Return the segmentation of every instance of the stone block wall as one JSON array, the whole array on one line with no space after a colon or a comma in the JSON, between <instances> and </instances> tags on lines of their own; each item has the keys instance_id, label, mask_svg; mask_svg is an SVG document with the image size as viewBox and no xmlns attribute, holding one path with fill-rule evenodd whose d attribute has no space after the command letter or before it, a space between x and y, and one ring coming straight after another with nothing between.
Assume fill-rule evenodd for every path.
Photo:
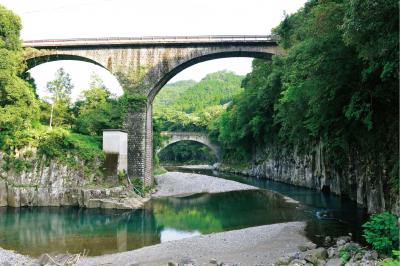
<instances>
[{"instance_id":1,"label":"stone block wall","mask_svg":"<svg viewBox=\"0 0 400 266\"><path fill-rule=\"evenodd\" d=\"M145 107L137 108L139 110L129 110L125 118L124 128L128 133L128 175L131 177L139 177L143 178L145 175L145 159L146 137L145 133L146 125L146 111L147 111Z\"/></svg>"}]
</instances>

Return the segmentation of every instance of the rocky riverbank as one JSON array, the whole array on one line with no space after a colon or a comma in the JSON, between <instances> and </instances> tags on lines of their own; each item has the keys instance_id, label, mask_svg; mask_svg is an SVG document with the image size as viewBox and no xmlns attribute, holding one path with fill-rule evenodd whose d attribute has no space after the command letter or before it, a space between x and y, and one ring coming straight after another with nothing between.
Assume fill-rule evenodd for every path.
<instances>
[{"instance_id":1,"label":"rocky riverbank","mask_svg":"<svg viewBox=\"0 0 400 266\"><path fill-rule=\"evenodd\" d=\"M88 188L66 187L61 186L57 187L52 186L46 187L24 186L17 186L10 184L6 181L0 179L0 206L21 207L34 207L53 206L57 207L64 206L75 206L87 208L125 209L134 209L141 208L149 198L143 198L134 193L129 188L120 186L111 188Z\"/></svg>"},{"instance_id":2,"label":"rocky riverbank","mask_svg":"<svg viewBox=\"0 0 400 266\"><path fill-rule=\"evenodd\" d=\"M280 265L299 266L305 265L330 266L339 266L343 265L348 266L376 266L380 265L378 253L376 251L372 251L364 247L361 247L358 243L352 242L350 236L342 236L334 239L326 237L324 245L326 247L318 247L312 243L305 245L299 246L300 252L291 253L283 256L274 262L276 266Z\"/></svg>"},{"instance_id":3,"label":"rocky riverbank","mask_svg":"<svg viewBox=\"0 0 400 266\"><path fill-rule=\"evenodd\" d=\"M115 187L108 187L104 186L105 181L97 176L98 169L102 166L98 164L91 165L91 171L87 172L88 166L84 167L84 162L78 162L74 167L59 161L53 160L46 160L46 158L32 158L28 160L30 166L20 170L4 167L5 162L2 159L2 155L0 152L0 207L8 206L13 207L62 206L76 206L88 208L104 208L127 209L141 208L148 198L143 198L133 193L131 188L118 184L118 180L112 184Z\"/></svg>"},{"instance_id":4,"label":"rocky riverbank","mask_svg":"<svg viewBox=\"0 0 400 266\"><path fill-rule=\"evenodd\" d=\"M339 167L334 162L330 161L325 153L322 145L318 145L310 149L310 154L300 154L295 151L290 152L283 149L267 147L258 147L256 150L250 163L245 166L235 166L224 164L217 164L216 167L219 171L261 178L266 178L290 184L333 193L337 195L347 197L355 201L360 205L368 209L369 213L381 212L385 210L389 210L393 213L400 215L400 202L397 194L388 193L387 174L389 170L384 168L384 165L375 165L366 159L355 156L349 156L345 165L347 167Z\"/></svg>"}]
</instances>

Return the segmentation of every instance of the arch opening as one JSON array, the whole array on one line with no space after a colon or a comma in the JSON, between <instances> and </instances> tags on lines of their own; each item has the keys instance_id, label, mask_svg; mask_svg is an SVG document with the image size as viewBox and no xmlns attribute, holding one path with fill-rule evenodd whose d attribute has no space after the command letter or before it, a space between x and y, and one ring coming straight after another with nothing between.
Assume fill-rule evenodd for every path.
<instances>
[{"instance_id":1,"label":"arch opening","mask_svg":"<svg viewBox=\"0 0 400 266\"><path fill-rule=\"evenodd\" d=\"M157 152L161 165L178 165L207 164L211 165L219 161L219 157L215 148L201 141L193 140L175 140L166 144L157 150Z\"/></svg>"},{"instance_id":2,"label":"arch opening","mask_svg":"<svg viewBox=\"0 0 400 266\"><path fill-rule=\"evenodd\" d=\"M90 88L92 82L97 78L112 95L112 97L118 97L123 94L123 90L117 78L109 71L105 68L92 62L79 60L63 60L60 59L48 62L44 62L29 69L27 73L34 79L36 87L36 92L41 99L48 97L48 92L46 86L48 82L54 80L57 69L63 68L70 77L74 86L71 94L72 102L76 102L82 94L82 92Z\"/></svg>"},{"instance_id":3,"label":"arch opening","mask_svg":"<svg viewBox=\"0 0 400 266\"><path fill-rule=\"evenodd\" d=\"M28 71L33 68L45 63L55 62L56 61L66 61L64 60L73 61L79 61L84 62L91 63L105 69L107 69L107 68L98 62L89 58L81 56L65 54L49 54L51 55L47 55L33 56L31 57L26 59L27 68L26 71Z\"/></svg>"},{"instance_id":4,"label":"arch opening","mask_svg":"<svg viewBox=\"0 0 400 266\"><path fill-rule=\"evenodd\" d=\"M173 78L181 72L186 69L194 65L204 62L216 59L229 58L238 58L242 57L255 58L270 60L273 55L272 53L241 51L231 51L227 52L223 52L213 53L193 58L175 67L162 77L150 91L148 95L149 103L153 103L154 99L162 88Z\"/></svg>"}]
</instances>

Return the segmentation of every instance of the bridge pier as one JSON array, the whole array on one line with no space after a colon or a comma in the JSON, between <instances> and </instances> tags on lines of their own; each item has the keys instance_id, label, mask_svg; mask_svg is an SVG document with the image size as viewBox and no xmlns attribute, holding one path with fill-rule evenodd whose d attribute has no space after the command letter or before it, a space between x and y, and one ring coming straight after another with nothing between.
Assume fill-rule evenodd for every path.
<instances>
[{"instance_id":1,"label":"bridge pier","mask_svg":"<svg viewBox=\"0 0 400 266\"><path fill-rule=\"evenodd\" d=\"M124 128L128 133L128 176L131 178L142 178L145 186L150 186L154 183L152 169L152 140L153 136L152 127L152 107L150 103L149 105L129 110L126 115L124 124Z\"/></svg>"}]
</instances>

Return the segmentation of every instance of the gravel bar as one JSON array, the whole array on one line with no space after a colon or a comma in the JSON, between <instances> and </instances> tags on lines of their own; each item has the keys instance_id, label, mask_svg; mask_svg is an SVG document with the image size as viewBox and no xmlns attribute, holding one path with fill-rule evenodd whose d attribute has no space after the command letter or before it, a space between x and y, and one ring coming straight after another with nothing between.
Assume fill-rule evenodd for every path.
<instances>
[{"instance_id":1,"label":"gravel bar","mask_svg":"<svg viewBox=\"0 0 400 266\"><path fill-rule=\"evenodd\" d=\"M156 193L151 196L153 197L184 196L199 193L215 193L232 191L243 190L254 190L259 188L252 186L233 181L211 176L196 174L192 173L170 172L165 173L156 177L157 183L157 189Z\"/></svg>"},{"instance_id":2,"label":"gravel bar","mask_svg":"<svg viewBox=\"0 0 400 266\"><path fill-rule=\"evenodd\" d=\"M167 265L169 261L177 264L186 261L191 261L196 265L211 265L211 263L216 261L231 265L267 265L276 261L277 259L286 254L299 251L298 246L302 245L308 241L303 232L306 223L300 222L292 222L254 227L244 229L193 237L179 240L171 241L131 251L114 254L95 257L86 257L79 261L78 265L98 265L109 265L117 266L139 265L153 266Z\"/></svg>"}]
</instances>

